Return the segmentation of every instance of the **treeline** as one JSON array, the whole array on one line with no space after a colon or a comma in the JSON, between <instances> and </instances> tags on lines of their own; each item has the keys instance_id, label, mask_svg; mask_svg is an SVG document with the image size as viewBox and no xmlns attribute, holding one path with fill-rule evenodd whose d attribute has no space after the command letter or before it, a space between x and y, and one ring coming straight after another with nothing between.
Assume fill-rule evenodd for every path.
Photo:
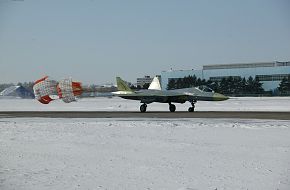
<instances>
[{"instance_id":1,"label":"treeline","mask_svg":"<svg viewBox=\"0 0 290 190\"><path fill-rule=\"evenodd\" d=\"M288 75L288 77L283 78L279 85L279 88L278 86L277 90L280 95L290 95L290 75Z\"/></svg>"},{"instance_id":2,"label":"treeline","mask_svg":"<svg viewBox=\"0 0 290 190\"><path fill-rule=\"evenodd\" d=\"M194 76L188 76L183 78L173 79L169 80L167 87L168 90L172 89L176 89L194 87L202 85L205 85L209 87L215 91L223 94L232 95L251 95L260 94L279 95L290 92L290 74L289 77L282 80L276 92L278 94L273 94L274 92L267 92L263 89L262 84L259 80L258 78L249 77L248 79L239 77L228 77L224 78L220 81L203 80Z\"/></svg>"}]
</instances>

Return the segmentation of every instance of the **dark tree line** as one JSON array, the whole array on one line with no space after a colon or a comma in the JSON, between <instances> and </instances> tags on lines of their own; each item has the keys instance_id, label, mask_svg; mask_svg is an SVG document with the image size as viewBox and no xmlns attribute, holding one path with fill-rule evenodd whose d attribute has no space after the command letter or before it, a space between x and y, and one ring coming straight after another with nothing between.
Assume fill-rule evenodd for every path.
<instances>
[{"instance_id":1,"label":"dark tree line","mask_svg":"<svg viewBox=\"0 0 290 190\"><path fill-rule=\"evenodd\" d=\"M238 95L251 94L262 94L264 93L264 89L262 87L262 83L256 78L249 77L248 79L239 77L228 77L224 78L220 81L203 80L194 76L189 76L187 77L175 79L171 79L168 84L167 89L176 89L194 87L202 85L210 86L208 87L212 88L215 92L218 92L224 94Z\"/></svg>"},{"instance_id":2,"label":"dark tree line","mask_svg":"<svg viewBox=\"0 0 290 190\"><path fill-rule=\"evenodd\" d=\"M290 95L290 75L287 76L289 77L284 77L280 83L278 89L279 94L282 95Z\"/></svg>"},{"instance_id":3,"label":"dark tree line","mask_svg":"<svg viewBox=\"0 0 290 190\"><path fill-rule=\"evenodd\" d=\"M167 87L168 90L173 89L188 88L203 85L208 85L208 81L204 80L204 79L202 80L194 75L195 76L190 76L182 78L174 79L169 80Z\"/></svg>"}]
</instances>

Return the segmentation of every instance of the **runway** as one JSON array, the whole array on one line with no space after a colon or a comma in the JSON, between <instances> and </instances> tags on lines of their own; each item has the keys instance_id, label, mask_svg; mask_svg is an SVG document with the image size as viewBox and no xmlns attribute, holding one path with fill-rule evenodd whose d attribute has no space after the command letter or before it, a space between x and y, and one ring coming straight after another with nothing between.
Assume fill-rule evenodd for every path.
<instances>
[{"instance_id":1,"label":"runway","mask_svg":"<svg viewBox=\"0 0 290 190\"><path fill-rule=\"evenodd\" d=\"M109 111L0 111L0 118L11 118L26 117L55 118L173 118L171 119L178 118L228 118L251 119L260 119L283 120L290 120L290 112L264 112L248 111L250 112L242 111L202 111L190 113L191 112L172 112L174 113L168 112L147 112L143 113L139 112L121 111L117 111L113 112Z\"/></svg>"}]
</instances>

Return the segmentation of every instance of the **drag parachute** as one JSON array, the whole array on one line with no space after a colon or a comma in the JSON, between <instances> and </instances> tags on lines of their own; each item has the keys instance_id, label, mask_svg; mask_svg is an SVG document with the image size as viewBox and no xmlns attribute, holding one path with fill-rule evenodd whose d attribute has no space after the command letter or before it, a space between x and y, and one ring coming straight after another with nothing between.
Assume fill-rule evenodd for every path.
<instances>
[{"instance_id":1,"label":"drag parachute","mask_svg":"<svg viewBox=\"0 0 290 190\"><path fill-rule=\"evenodd\" d=\"M71 78L65 79L62 80L58 82L54 80L49 79L49 78L50 77L46 76L35 82L33 88L35 96L36 99L43 104L48 104L52 101L56 99L62 99L65 103L69 103L75 101L76 101L76 96L78 96L82 94L83 90L80 82L73 82Z\"/></svg>"},{"instance_id":2,"label":"drag parachute","mask_svg":"<svg viewBox=\"0 0 290 190\"><path fill-rule=\"evenodd\" d=\"M50 101L54 100L53 95L57 95L57 82L48 78L48 76L46 76L40 79L35 82L33 88L35 96L35 100L36 99L43 104L47 104L51 102Z\"/></svg>"},{"instance_id":3,"label":"drag parachute","mask_svg":"<svg viewBox=\"0 0 290 190\"><path fill-rule=\"evenodd\" d=\"M65 79L61 80L57 86L57 90L59 98L61 98L65 103L69 103L76 100L75 97L76 96L78 96L82 94L82 90L81 83L79 82L72 82L72 80L70 77L69 79Z\"/></svg>"}]
</instances>

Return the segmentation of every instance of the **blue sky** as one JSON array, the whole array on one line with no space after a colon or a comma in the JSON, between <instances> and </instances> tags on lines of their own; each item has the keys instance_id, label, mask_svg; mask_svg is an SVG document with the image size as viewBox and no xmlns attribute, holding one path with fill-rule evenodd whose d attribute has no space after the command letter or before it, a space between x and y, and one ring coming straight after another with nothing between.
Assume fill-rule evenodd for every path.
<instances>
[{"instance_id":1,"label":"blue sky","mask_svg":"<svg viewBox=\"0 0 290 190\"><path fill-rule=\"evenodd\" d=\"M115 82L115 76L120 76L129 81L135 82L137 77L160 74L162 70L177 69L201 69L202 65L209 64L217 64L270 61L290 61L290 0L221 0L217 1L203 0L120 0L77 0L0 0L0 83L24 81L33 81L45 75L58 79L70 76L87 84L100 84L110 82Z\"/></svg>"}]
</instances>

